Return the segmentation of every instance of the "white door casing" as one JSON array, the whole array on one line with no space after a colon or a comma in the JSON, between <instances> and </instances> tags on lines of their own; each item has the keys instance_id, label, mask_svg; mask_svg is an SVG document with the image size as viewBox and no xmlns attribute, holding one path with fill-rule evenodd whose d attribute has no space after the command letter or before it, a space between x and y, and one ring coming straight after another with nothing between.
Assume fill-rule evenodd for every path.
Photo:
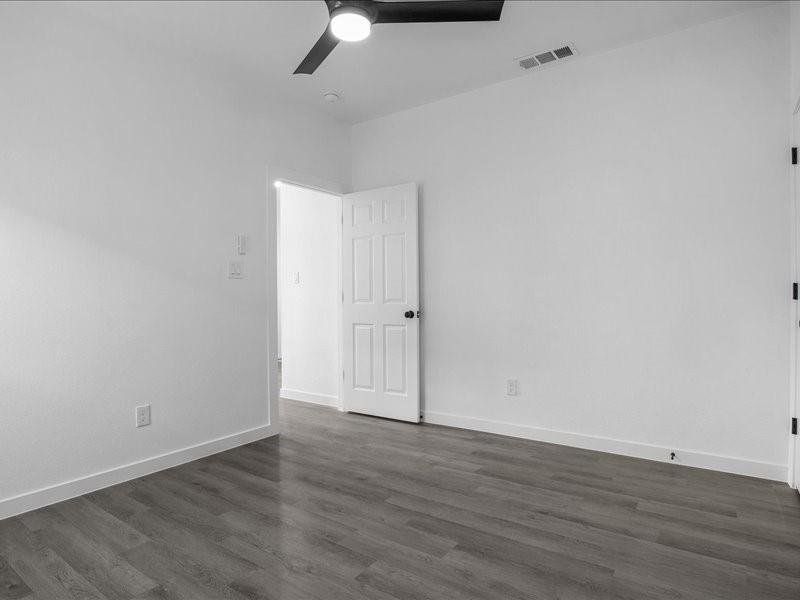
<instances>
[{"instance_id":1,"label":"white door casing","mask_svg":"<svg viewBox=\"0 0 800 600\"><path fill-rule=\"evenodd\" d=\"M792 186L794 218L793 240L794 246L793 268L795 277L794 281L800 281L800 238L800 165L792 165ZM797 324L800 319L800 308L795 301L794 320L791 325L794 331L793 340L794 347L793 360L794 383L790 417L800 419L800 363L800 329ZM790 463L789 481L800 493L800 431L798 434L790 437ZM792 121L792 146L797 146L800 141L800 97L798 97Z\"/></svg>"},{"instance_id":2,"label":"white door casing","mask_svg":"<svg viewBox=\"0 0 800 600\"><path fill-rule=\"evenodd\" d=\"M342 348L343 381L341 398L343 410L418 423L420 412L419 381L419 312L418 233L418 204L417 185L412 183L344 195L342 199L343 216L342 235Z\"/></svg>"}]
</instances>

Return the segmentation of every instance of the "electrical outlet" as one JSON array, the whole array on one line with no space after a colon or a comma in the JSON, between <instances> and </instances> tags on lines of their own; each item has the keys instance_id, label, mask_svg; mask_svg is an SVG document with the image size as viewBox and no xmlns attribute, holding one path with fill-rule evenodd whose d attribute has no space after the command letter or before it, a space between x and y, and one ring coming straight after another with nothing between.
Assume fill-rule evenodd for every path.
<instances>
[{"instance_id":1,"label":"electrical outlet","mask_svg":"<svg viewBox=\"0 0 800 600\"><path fill-rule=\"evenodd\" d=\"M136 426L137 428L151 425L151 407L149 404L142 406L136 407Z\"/></svg>"},{"instance_id":2,"label":"electrical outlet","mask_svg":"<svg viewBox=\"0 0 800 600\"><path fill-rule=\"evenodd\" d=\"M244 279L243 262L239 261L232 261L229 263L228 276L229 279Z\"/></svg>"},{"instance_id":3,"label":"electrical outlet","mask_svg":"<svg viewBox=\"0 0 800 600\"><path fill-rule=\"evenodd\" d=\"M506 396L517 396L519 392L519 384L518 380L514 379L508 379L507 382Z\"/></svg>"}]
</instances>

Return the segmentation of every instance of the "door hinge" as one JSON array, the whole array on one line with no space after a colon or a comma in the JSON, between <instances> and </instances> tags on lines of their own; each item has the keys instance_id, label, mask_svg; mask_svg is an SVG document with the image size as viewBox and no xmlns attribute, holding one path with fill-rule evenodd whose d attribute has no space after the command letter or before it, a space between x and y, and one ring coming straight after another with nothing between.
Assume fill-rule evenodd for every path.
<instances>
[{"instance_id":1,"label":"door hinge","mask_svg":"<svg viewBox=\"0 0 800 600\"><path fill-rule=\"evenodd\" d=\"M791 420L791 432L793 435L797 435L798 418L794 417Z\"/></svg>"},{"instance_id":2,"label":"door hinge","mask_svg":"<svg viewBox=\"0 0 800 600\"><path fill-rule=\"evenodd\" d=\"M793 298L794 300L798 300L798 284L799 283L795 282L793 284Z\"/></svg>"},{"instance_id":3,"label":"door hinge","mask_svg":"<svg viewBox=\"0 0 800 600\"><path fill-rule=\"evenodd\" d=\"M793 165L797 165L798 163L798 148L796 147L792 147L791 152L791 164Z\"/></svg>"}]
</instances>

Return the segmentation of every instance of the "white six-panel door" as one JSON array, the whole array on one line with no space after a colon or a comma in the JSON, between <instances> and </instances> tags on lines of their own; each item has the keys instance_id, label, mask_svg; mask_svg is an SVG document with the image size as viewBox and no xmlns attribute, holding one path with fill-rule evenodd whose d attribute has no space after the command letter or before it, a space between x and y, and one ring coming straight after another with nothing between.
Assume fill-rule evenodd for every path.
<instances>
[{"instance_id":1,"label":"white six-panel door","mask_svg":"<svg viewBox=\"0 0 800 600\"><path fill-rule=\"evenodd\" d=\"M344 410L418 423L420 411L419 388L419 327L418 240L418 200L416 183L396 186L343 195L342 274L343 299L342 312L343 371L342 406Z\"/></svg>"}]
</instances>

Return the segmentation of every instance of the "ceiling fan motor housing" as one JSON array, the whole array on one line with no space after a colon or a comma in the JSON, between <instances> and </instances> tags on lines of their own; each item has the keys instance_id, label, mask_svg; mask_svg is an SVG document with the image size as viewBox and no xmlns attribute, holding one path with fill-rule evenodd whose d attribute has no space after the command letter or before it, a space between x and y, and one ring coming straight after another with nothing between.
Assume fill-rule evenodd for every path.
<instances>
[{"instance_id":1,"label":"ceiling fan motor housing","mask_svg":"<svg viewBox=\"0 0 800 600\"><path fill-rule=\"evenodd\" d=\"M371 23L375 23L379 14L376 6L371 0L326 0L327 7L331 18L340 13L347 12L356 12L361 14L367 18Z\"/></svg>"}]
</instances>

